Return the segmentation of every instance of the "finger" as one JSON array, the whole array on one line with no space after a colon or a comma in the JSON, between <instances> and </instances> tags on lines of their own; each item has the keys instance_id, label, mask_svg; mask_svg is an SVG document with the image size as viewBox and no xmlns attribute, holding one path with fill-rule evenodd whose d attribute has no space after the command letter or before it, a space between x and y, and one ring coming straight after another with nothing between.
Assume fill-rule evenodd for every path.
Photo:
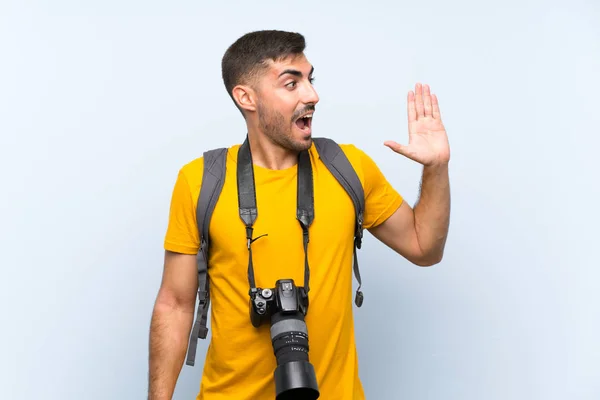
<instances>
[{"instance_id":1,"label":"finger","mask_svg":"<svg viewBox=\"0 0 600 400\"><path fill-rule=\"evenodd\" d=\"M424 107L424 115L428 117L432 117L432 102L430 90L430 88L427 84L423 86Z\"/></svg>"},{"instance_id":2,"label":"finger","mask_svg":"<svg viewBox=\"0 0 600 400\"><path fill-rule=\"evenodd\" d=\"M436 119L441 119L441 114L440 112L438 100L436 95L434 93L432 96L432 116Z\"/></svg>"},{"instance_id":3,"label":"finger","mask_svg":"<svg viewBox=\"0 0 600 400\"><path fill-rule=\"evenodd\" d=\"M424 109L423 98L422 85L418 82L415 87L416 101L415 99L416 104L417 118L425 117L424 116Z\"/></svg>"},{"instance_id":4,"label":"finger","mask_svg":"<svg viewBox=\"0 0 600 400\"><path fill-rule=\"evenodd\" d=\"M388 147L394 151L398 153L402 154L406 151L406 147L408 146L405 146L394 141L386 141L385 140L384 145Z\"/></svg>"},{"instance_id":5,"label":"finger","mask_svg":"<svg viewBox=\"0 0 600 400\"><path fill-rule=\"evenodd\" d=\"M394 141L388 141L384 142L384 146L385 145L395 152L404 156L412 160L419 162L419 160L416 154L410 145L403 145L398 143Z\"/></svg>"},{"instance_id":6,"label":"finger","mask_svg":"<svg viewBox=\"0 0 600 400\"><path fill-rule=\"evenodd\" d=\"M415 99L415 95L413 91L409 91L407 101L408 122L411 123L416 121L416 116L417 118L416 112Z\"/></svg>"}]
</instances>

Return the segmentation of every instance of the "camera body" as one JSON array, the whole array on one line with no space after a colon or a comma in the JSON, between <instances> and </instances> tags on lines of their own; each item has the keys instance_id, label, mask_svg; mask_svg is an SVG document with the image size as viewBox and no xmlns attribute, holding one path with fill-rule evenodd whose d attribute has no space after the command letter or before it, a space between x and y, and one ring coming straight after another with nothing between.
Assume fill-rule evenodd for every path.
<instances>
[{"instance_id":1,"label":"camera body","mask_svg":"<svg viewBox=\"0 0 600 400\"><path fill-rule=\"evenodd\" d=\"M250 318L253 326L257 328L263 324L270 323L271 319L274 314L295 314L300 313L305 316L308 309L308 297L303 287L297 287L292 279L279 279L276 283L274 288L256 289L251 293L250 306Z\"/></svg>"},{"instance_id":2,"label":"camera body","mask_svg":"<svg viewBox=\"0 0 600 400\"><path fill-rule=\"evenodd\" d=\"M257 288L250 291L250 318L253 326L257 328L266 323L270 323L270 335L277 363L277 367L274 372L276 391L276 400L292 400L296 399L309 400L319 399L319 392L314 367L309 361L308 348L308 331L304 318L308 309L308 296L304 287L297 287L292 279L280 279L276 283L274 288Z\"/></svg>"}]
</instances>

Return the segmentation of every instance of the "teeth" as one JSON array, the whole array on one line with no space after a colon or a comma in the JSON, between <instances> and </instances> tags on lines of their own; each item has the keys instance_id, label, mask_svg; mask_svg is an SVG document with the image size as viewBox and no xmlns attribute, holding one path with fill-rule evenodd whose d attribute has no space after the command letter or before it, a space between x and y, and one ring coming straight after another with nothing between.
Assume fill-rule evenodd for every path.
<instances>
[{"instance_id":1,"label":"teeth","mask_svg":"<svg viewBox=\"0 0 600 400\"><path fill-rule=\"evenodd\" d=\"M310 114L308 115L307 115L301 118L312 118L312 116L314 115Z\"/></svg>"}]
</instances>

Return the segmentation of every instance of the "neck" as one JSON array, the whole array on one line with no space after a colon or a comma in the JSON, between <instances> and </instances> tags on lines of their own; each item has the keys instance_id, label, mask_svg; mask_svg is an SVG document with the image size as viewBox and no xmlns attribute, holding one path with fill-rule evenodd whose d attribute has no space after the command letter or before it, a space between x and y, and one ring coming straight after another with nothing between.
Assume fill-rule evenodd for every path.
<instances>
[{"instance_id":1,"label":"neck","mask_svg":"<svg viewBox=\"0 0 600 400\"><path fill-rule=\"evenodd\" d=\"M273 170L280 170L289 168L297 164L298 158L298 152L285 148L271 140L269 137L257 129L248 129L248 139L252 154L252 160L254 165Z\"/></svg>"}]
</instances>

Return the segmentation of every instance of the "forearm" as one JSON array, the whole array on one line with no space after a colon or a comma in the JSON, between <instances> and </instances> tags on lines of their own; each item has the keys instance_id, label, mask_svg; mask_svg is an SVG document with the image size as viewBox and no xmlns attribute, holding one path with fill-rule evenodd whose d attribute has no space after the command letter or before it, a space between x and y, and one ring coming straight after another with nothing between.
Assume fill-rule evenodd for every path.
<instances>
[{"instance_id":1,"label":"forearm","mask_svg":"<svg viewBox=\"0 0 600 400\"><path fill-rule=\"evenodd\" d=\"M184 309L170 304L157 301L153 311L150 330L149 347L149 377L148 400L171 400L185 357L191 325L193 321L193 310Z\"/></svg>"},{"instance_id":2,"label":"forearm","mask_svg":"<svg viewBox=\"0 0 600 400\"><path fill-rule=\"evenodd\" d=\"M425 166L423 171L420 196L418 201L414 208L415 224L415 228L420 249L424 258L429 265L441 261L443 254L449 227L450 203L450 196L448 164L446 164L431 166Z\"/></svg>"}]
</instances>

